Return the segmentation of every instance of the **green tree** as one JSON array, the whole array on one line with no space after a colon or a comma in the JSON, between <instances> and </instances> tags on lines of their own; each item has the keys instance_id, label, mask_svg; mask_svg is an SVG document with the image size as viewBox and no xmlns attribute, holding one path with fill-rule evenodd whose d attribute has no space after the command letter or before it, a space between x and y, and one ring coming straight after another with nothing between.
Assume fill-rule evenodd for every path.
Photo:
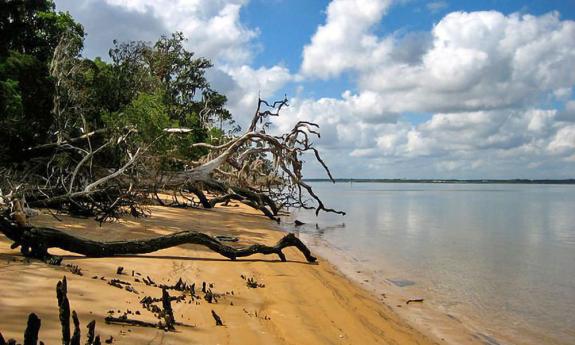
<instances>
[{"instance_id":1,"label":"green tree","mask_svg":"<svg viewBox=\"0 0 575 345\"><path fill-rule=\"evenodd\" d=\"M135 118L127 115L129 108L132 112L136 104L142 110L141 97L154 96L154 106L160 100L171 127L183 127L191 129L189 133L178 136L177 140L168 141L176 148L170 151L181 158L193 158L201 154L200 150L189 150L190 143L207 142L221 138L224 132L215 126L216 123L233 123L230 112L225 108L226 97L212 89L205 76L205 71L213 66L206 58L196 58L193 53L184 48L185 39L181 33L175 33L170 36L163 36L153 45L136 41L122 43L114 42L114 47L110 49L111 65L95 60L94 75L95 89L105 88L95 93L106 96L93 99L107 99L108 107L101 106L101 110L105 115L107 125L112 123L128 125L125 121L135 121ZM142 123L131 122L136 127ZM147 135L146 139L154 139Z\"/></svg>"},{"instance_id":2,"label":"green tree","mask_svg":"<svg viewBox=\"0 0 575 345\"><path fill-rule=\"evenodd\" d=\"M46 0L6 0L0 2L0 127L3 131L0 141L0 164L16 162L26 158L22 153L25 148L45 141L49 135L49 131L53 118L51 114L54 86L49 75L49 63L55 48L64 32L71 32L80 37L85 36L82 26L76 23L68 13L55 12L54 2Z\"/></svg>"},{"instance_id":3,"label":"green tree","mask_svg":"<svg viewBox=\"0 0 575 345\"><path fill-rule=\"evenodd\" d=\"M169 128L173 125L173 121L169 118L166 107L163 102L163 95L160 93L151 94L145 93L141 93L135 97L133 101L120 112L107 114L103 114L103 121L108 127L123 130L127 128L132 128L137 130L136 137L137 137L136 144L143 145L154 143L158 138L162 137L165 128ZM167 149L165 140L161 140L155 147L159 152Z\"/></svg>"}]
</instances>

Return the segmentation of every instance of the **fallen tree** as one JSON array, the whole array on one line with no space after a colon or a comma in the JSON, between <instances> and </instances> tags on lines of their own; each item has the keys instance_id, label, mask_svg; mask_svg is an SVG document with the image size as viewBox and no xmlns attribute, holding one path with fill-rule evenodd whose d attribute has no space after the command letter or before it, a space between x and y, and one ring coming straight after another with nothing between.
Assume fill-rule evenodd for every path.
<instances>
[{"instance_id":1,"label":"fallen tree","mask_svg":"<svg viewBox=\"0 0 575 345\"><path fill-rule=\"evenodd\" d=\"M215 238L204 233L193 231L183 231L168 235L145 239L103 242L91 240L56 229L44 227L22 226L14 222L8 222L4 216L0 220L0 231L13 241L12 249L20 247L23 255L39 259L52 264L60 264L61 258L48 253L48 249L57 248L90 257L109 257L123 255L149 253L183 244L195 244L204 246L217 253L232 260L257 254L271 255L269 254L277 254L281 261L286 261L286 257L282 250L289 247L296 247L305 257L309 263L315 262L316 258L312 256L310 250L293 234L287 234L273 246L269 246L261 244L255 244L245 247L234 247L226 245Z\"/></svg>"},{"instance_id":2,"label":"fallen tree","mask_svg":"<svg viewBox=\"0 0 575 345\"><path fill-rule=\"evenodd\" d=\"M145 156L147 148L139 148L132 153L128 153L128 159L117 169L107 174L98 175L85 171L84 167L97 153L113 143L117 145L127 141L133 131L129 130L114 140L108 140L99 147L85 152L74 168L54 174L56 179L53 185L49 176L43 186L24 182L1 199L4 211L0 217L0 231L13 241L12 249L20 247L23 255L58 265L62 259L48 254L48 249L57 248L92 257L102 257L148 253L183 244L200 244L232 260L255 254L277 254L282 261L287 261L281 249L292 246L299 249L310 263L316 260L305 245L292 234L288 234L274 246L258 244L242 248L227 246L211 236L196 231L184 231L169 235L143 240L108 242L98 242L76 236L57 229L31 226L27 215L34 212L34 207L55 209L75 215L93 216L101 222L129 213L133 216L142 216L143 205L155 198L159 201L158 193L170 193L184 196L184 192L195 194L203 207L212 208L218 204L236 200L261 211L265 215L272 219L279 220L278 213L285 205L309 208L301 195L304 190L317 202L316 212L323 211L344 214L343 212L327 208L302 177L300 155L311 150L331 178L331 174L308 138L317 126L306 122L298 122L290 133L280 136L272 136L255 127L255 123L263 123L270 112L260 112L259 106L249 131L218 146L201 143L192 146L206 148L209 152L203 161L183 171L164 171L153 176L142 171L148 161ZM271 156L275 170L258 170L254 163L263 164L263 151ZM266 176L266 180L258 179L248 184L251 175L259 173ZM68 150L74 139L64 144ZM90 179L89 173L95 175L96 179ZM278 205L274 198L284 201ZM280 102L279 109L287 103ZM210 198L203 192L210 191ZM168 136L174 131L166 130ZM157 180L152 177L162 175ZM260 99L260 105L266 103ZM287 187L287 192L280 191Z\"/></svg>"},{"instance_id":3,"label":"fallen tree","mask_svg":"<svg viewBox=\"0 0 575 345\"><path fill-rule=\"evenodd\" d=\"M313 122L299 121L286 133L270 134L271 119L280 115L280 111L288 105L287 98L273 103L260 99L249 126L244 133L222 131L214 127L209 115L220 108L214 108L214 99L222 101L207 87L198 104L194 95L196 87L184 90L190 98L183 104L179 104L179 97L167 105L179 111L187 110L179 115L193 115L200 104L197 127L189 128L183 127L147 127L151 121L142 124L139 116L164 105L158 89L173 87L143 71L153 92L142 98L153 103L132 117L125 117L124 111L116 114L120 119L107 128L90 125L83 115L84 93L75 88L85 66L78 56L78 45L64 36L55 51L50 70L57 86L54 97L55 128L49 128L53 141L28 148L23 153L30 159L25 163L12 166L0 164L0 231L14 242L13 248L21 247L22 254L55 263L60 261L48 253L49 248L59 248L84 255L96 257L146 253L186 243L203 245L231 259L256 254L275 254L285 261L282 248L296 246L310 262L316 261L306 246L293 235L287 235L274 246L256 245L240 248L225 245L208 235L191 230L146 240L111 242L97 242L75 236L57 229L37 227L30 223L30 216L40 209L66 213L73 216L92 217L102 225L125 216L140 217L150 214L148 205L156 203L166 206L211 208L234 201L240 202L279 222L280 212L293 206L340 214L344 212L327 207L304 179L302 171L305 155L313 158L333 181L332 175L311 139L320 137L319 126ZM135 45L124 52L138 60L150 57L139 52L151 48ZM193 133L198 132L218 134L199 142ZM136 107L140 103L132 103L123 109L129 114ZM174 76L187 77L176 71ZM147 62L142 60L137 71Z\"/></svg>"}]
</instances>

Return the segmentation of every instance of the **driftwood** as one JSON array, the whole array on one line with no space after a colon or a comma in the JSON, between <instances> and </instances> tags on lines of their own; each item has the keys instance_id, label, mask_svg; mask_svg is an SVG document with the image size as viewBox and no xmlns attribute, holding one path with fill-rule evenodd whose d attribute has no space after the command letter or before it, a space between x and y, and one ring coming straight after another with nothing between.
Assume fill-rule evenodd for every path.
<instances>
[{"instance_id":1,"label":"driftwood","mask_svg":"<svg viewBox=\"0 0 575 345\"><path fill-rule=\"evenodd\" d=\"M135 326L142 327L157 328L161 328L161 326L157 323L153 323L139 320L131 319L130 319L125 316L117 317L107 316L104 321L108 324L130 325Z\"/></svg>"},{"instance_id":2,"label":"driftwood","mask_svg":"<svg viewBox=\"0 0 575 345\"><path fill-rule=\"evenodd\" d=\"M407 304L418 302L420 303L424 301L424 299L422 298L412 298L414 299L409 299L406 301L406 305Z\"/></svg>"},{"instance_id":3,"label":"driftwood","mask_svg":"<svg viewBox=\"0 0 575 345\"><path fill-rule=\"evenodd\" d=\"M130 318L128 316L129 311L118 318L110 315L105 318L106 323L110 324L129 325L134 326L156 328L168 331L175 331L175 325L183 325L175 321L171 304L172 300L178 302L184 300L186 296L170 296L166 287L162 287L162 298L153 298L149 296L144 297L140 302L144 308L153 313L160 321L154 323ZM186 289L189 287L180 279L176 286L181 287L185 285ZM162 308L152 304L157 302L162 302ZM139 311L135 313L139 316ZM188 290L181 290L184 291L190 291Z\"/></svg>"},{"instance_id":4,"label":"driftwood","mask_svg":"<svg viewBox=\"0 0 575 345\"><path fill-rule=\"evenodd\" d=\"M86 326L88 330L86 344L89 345L94 343L95 337L95 328L96 324L95 320L93 320Z\"/></svg>"},{"instance_id":5,"label":"driftwood","mask_svg":"<svg viewBox=\"0 0 575 345\"><path fill-rule=\"evenodd\" d=\"M326 207L303 177L303 154L311 154L333 182L332 175L313 143L313 139L320 136L317 123L298 121L291 130L281 135L267 133L270 118L278 116L282 108L288 106L286 99L271 104L260 99L249 129L241 135L224 136L213 143L201 142L190 144L188 148L193 155L186 158L166 153L166 157L159 157L155 150L157 141L170 137L176 139L177 133L189 133L192 129L178 128L167 128L156 138L145 143L138 142L135 138L136 129L131 127L110 131L101 128L74 138L79 128L68 128L66 133L58 133L56 142L29 149L26 154L36 157L27 169L0 169L0 232L13 241L12 249L20 247L23 255L59 265L61 258L48 254L49 248L59 248L90 257L104 257L148 253L182 244L200 244L232 260L255 254L277 254L282 261L286 261L282 248L294 246L302 252L309 263L317 261L306 246L293 235L287 235L274 246L257 244L241 248L224 245L219 239L194 231L184 231L170 235L143 240L100 242L72 235L56 229L32 226L28 223L26 213L37 208L63 211L73 216L94 217L100 224L129 215L136 217L145 216L150 212L147 208L154 196L158 203L164 204L157 193L169 193L175 198L171 206L184 207L201 205L206 209L234 200L258 210L271 219L279 222L279 214L282 209L292 207L315 208L316 214L321 211L346 214ZM118 155L111 163L103 155L111 150ZM184 198L184 204L179 202L177 194ZM57 73L56 80L62 76Z\"/></svg>"},{"instance_id":6,"label":"driftwood","mask_svg":"<svg viewBox=\"0 0 575 345\"><path fill-rule=\"evenodd\" d=\"M273 246L258 244L237 248L229 246L206 234L194 231L183 231L168 235L145 239L118 241L100 242L67 233L53 228L28 226L21 227L14 223L7 221L5 217L0 217L0 232L4 233L8 238L14 241L13 248L21 246L21 252L26 256L40 259L52 264L57 264L61 263L61 258L49 254L47 249L56 248L91 257L109 257L121 255L128 255L149 253L183 244L195 244L204 246L232 260L256 254L275 254L279 256L280 260L285 262L286 258L282 250L288 247L295 247L300 250L308 262L312 263L318 260L311 253L307 246L293 234L287 234ZM69 318L70 314L68 309L67 314L61 315L61 322L66 322L62 318ZM67 335L63 334L66 339L70 340L69 329Z\"/></svg>"},{"instance_id":7,"label":"driftwood","mask_svg":"<svg viewBox=\"0 0 575 345\"><path fill-rule=\"evenodd\" d=\"M194 143L189 146L190 152L203 152L199 158L176 157L167 152L165 157L159 157L154 153L155 143L168 137L178 140L175 136L192 131L184 128L167 128L156 138L144 144L135 142L136 129L127 127L117 132L105 129L95 129L91 132L71 139L67 139L80 128L68 128L66 133L58 133L56 142L43 144L25 151L28 156L33 155L36 159L26 171L14 170L0 171L0 188L8 192L3 195L0 190L0 206L4 197L8 203L13 197L25 200L28 207L57 209L73 215L93 217L102 222L119 218L130 213L136 216L145 215L146 210L140 208L154 197L158 203L164 204L157 193L179 194L193 206L200 204L205 208L211 208L218 204L236 200L260 211L269 218L276 220L280 210L287 207L315 208L317 213L321 211L345 214L341 211L327 208L304 179L302 172L303 163L302 156L308 152L323 167L329 178L333 181L332 175L313 143L313 138L320 136L318 124L301 120L289 131L281 135L273 135L266 132L270 125L269 118L278 116L282 108L288 106L286 99L271 104L260 99L250 127L246 132L238 136L224 136L215 144L203 142ZM114 166L109 166L103 154L111 150L121 152ZM192 193L198 198L199 203L183 193ZM188 207L187 201L182 205L177 199L172 205ZM174 166L163 164L164 160L174 161ZM309 206L307 201L315 201L316 207ZM98 134L98 141L90 140Z\"/></svg>"}]
</instances>

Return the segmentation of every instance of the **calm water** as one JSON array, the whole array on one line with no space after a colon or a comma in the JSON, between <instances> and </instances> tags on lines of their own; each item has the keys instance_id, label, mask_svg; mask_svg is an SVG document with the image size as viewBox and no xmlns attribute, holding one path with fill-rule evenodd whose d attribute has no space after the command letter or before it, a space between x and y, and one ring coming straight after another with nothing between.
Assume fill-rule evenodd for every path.
<instances>
[{"instance_id":1,"label":"calm water","mask_svg":"<svg viewBox=\"0 0 575 345\"><path fill-rule=\"evenodd\" d=\"M317 218L307 211L296 212L296 218L311 223L298 230L338 248L387 278L413 280L437 308L453 315L465 314L478 323L482 332L518 343L530 343L575 344L575 186L557 185L413 184L354 183L316 183L312 185L328 206L345 210L346 217L323 213Z\"/></svg>"}]
</instances>

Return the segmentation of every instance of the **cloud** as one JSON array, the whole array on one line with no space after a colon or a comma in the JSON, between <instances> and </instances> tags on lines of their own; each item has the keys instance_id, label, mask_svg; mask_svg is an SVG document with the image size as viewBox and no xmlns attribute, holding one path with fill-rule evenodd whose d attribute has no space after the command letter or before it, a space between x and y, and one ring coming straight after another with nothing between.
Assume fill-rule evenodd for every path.
<instances>
[{"instance_id":1,"label":"cloud","mask_svg":"<svg viewBox=\"0 0 575 345\"><path fill-rule=\"evenodd\" d=\"M573 158L575 154L575 125L564 126L556 121L557 110L540 109L483 111L462 113L436 113L428 120L416 125L402 119L392 122L370 125L351 115L350 104L338 99L322 99L317 101L305 100L295 102L283 121L291 123L302 118L317 122L321 127L322 138L316 142L326 154L326 158L331 165L333 161L343 169L339 176L351 170L341 162L362 167L354 170L355 176L374 177L439 177L500 178L521 176L526 177L547 177L541 173L553 165L553 177L569 177L572 173ZM321 171L311 169L306 172L313 176L320 176ZM289 124L284 123L285 130Z\"/></svg>"},{"instance_id":2,"label":"cloud","mask_svg":"<svg viewBox=\"0 0 575 345\"><path fill-rule=\"evenodd\" d=\"M119 8L102 1L88 0L81 1L77 0L58 0L56 3L58 11L67 11L71 13L77 21L83 25L87 34L83 55L92 58L98 56L104 58L108 58L108 50L113 46L113 40L124 41L139 40L149 42L156 41L162 34L166 34L171 31L165 26L163 21L152 13L141 13L132 11L127 8Z\"/></svg>"},{"instance_id":3,"label":"cloud","mask_svg":"<svg viewBox=\"0 0 575 345\"><path fill-rule=\"evenodd\" d=\"M448 7L449 6L447 2L445 1L431 1L433 2L428 2L426 5L427 9L432 13L436 13Z\"/></svg>"},{"instance_id":4,"label":"cloud","mask_svg":"<svg viewBox=\"0 0 575 345\"><path fill-rule=\"evenodd\" d=\"M558 13L554 12L539 16L520 14L505 15L495 11L450 13L437 22L430 32L397 32L378 37L373 30L383 19L390 3L383 1L369 2L376 10L367 15L353 7L354 2L333 0L328 7L326 22L318 27L311 41L304 49L300 75L306 80L317 78L328 79L347 73L358 83L355 93L346 92L339 98L330 98L299 100L290 116L298 119L304 116L321 124L326 133L319 143L340 160L370 162L360 172L366 176L382 176L409 177L415 167L419 177L454 175L482 177L537 176L544 173L566 177L572 175L575 152L575 101L571 99L575 76L575 21L561 20ZM428 120L414 124L407 120L406 113L432 114ZM350 30L347 18L360 24ZM441 4L430 4L431 9L438 9Z\"/></svg>"},{"instance_id":5,"label":"cloud","mask_svg":"<svg viewBox=\"0 0 575 345\"><path fill-rule=\"evenodd\" d=\"M575 100L570 100L566 102L565 101L564 109L560 111L557 117L558 120L564 121L575 122Z\"/></svg>"},{"instance_id":6,"label":"cloud","mask_svg":"<svg viewBox=\"0 0 575 345\"><path fill-rule=\"evenodd\" d=\"M57 0L58 9L68 10L85 25L88 33L86 56L105 55L113 39L154 41L162 34L181 30L189 39L188 48L201 56L211 58L217 65L206 75L215 88L228 96L228 105L237 120L244 128L251 118L259 95L263 98L282 96L287 85L300 90L280 117L275 120L275 131L286 131L298 120L316 121L321 127L322 138L317 142L333 172L340 176L377 177L570 177L575 166L575 102L573 95L575 74L575 22L561 19L555 12L539 16L518 13L507 15L494 11L478 12L453 12L444 16L428 31L406 32L402 30L384 35L378 33L392 4L401 0L332 0L327 7L325 23L320 24L302 51L302 61L297 76L281 64L265 66L253 65L254 56L259 53L259 29L248 27L241 21L241 10L249 0ZM332 80L345 74L353 84L338 97L311 98L306 96L307 89L314 93L314 79ZM432 12L446 9L446 1L431 1L426 6ZM319 167L305 167L308 176L322 176ZM414 117L421 113L422 118L414 121Z\"/></svg>"},{"instance_id":7,"label":"cloud","mask_svg":"<svg viewBox=\"0 0 575 345\"><path fill-rule=\"evenodd\" d=\"M370 63L378 60L378 56L386 53L386 47L372 32L374 25L379 22L390 5L392 1L370 0L334 0L328 5L326 23L320 26L312 38L311 43L304 48L301 70L303 75L324 78L336 76L345 70L352 69L362 60L368 59L363 63Z\"/></svg>"},{"instance_id":8,"label":"cloud","mask_svg":"<svg viewBox=\"0 0 575 345\"><path fill-rule=\"evenodd\" d=\"M241 64L249 62L252 57L252 48L250 44L258 34L257 30L245 27L240 20L240 8L248 2L244 0L196 0L192 1L178 0L105 0L106 3L143 14L151 14L155 17L160 19L170 31L182 31L191 43L193 51L200 55L209 57L219 62Z\"/></svg>"},{"instance_id":9,"label":"cloud","mask_svg":"<svg viewBox=\"0 0 575 345\"><path fill-rule=\"evenodd\" d=\"M250 62L257 47L253 42L258 35L258 30L245 27L240 20L240 9L248 2L244 0L172 0L57 0L58 10L68 10L85 26L88 32L87 47L87 56L102 55L111 45L112 39L155 41L161 35L181 30L189 41L189 48L201 56L208 57L219 63L240 65Z\"/></svg>"},{"instance_id":10,"label":"cloud","mask_svg":"<svg viewBox=\"0 0 575 345\"><path fill-rule=\"evenodd\" d=\"M562 128L558 130L552 141L549 143L548 148L550 152L560 155L569 157L575 155L575 125L571 124Z\"/></svg>"},{"instance_id":11,"label":"cloud","mask_svg":"<svg viewBox=\"0 0 575 345\"><path fill-rule=\"evenodd\" d=\"M551 13L538 17L529 15L515 14L507 16L495 11L481 12L452 12L438 22L429 35L409 36L394 34L379 38L369 31L381 18L387 5L386 1L379 1L379 10L364 18L356 29L348 29L349 23L364 13L347 6L348 16L332 9L341 7L340 1L335 0L329 6L326 24L318 28L310 44L303 49L302 75L309 77L333 78L344 72L356 73L361 91L377 92L381 95L382 105L394 112L410 111L441 112L475 111L532 105L548 94L559 93L575 84L575 43L575 21L561 21L558 13Z\"/></svg>"},{"instance_id":12,"label":"cloud","mask_svg":"<svg viewBox=\"0 0 575 345\"><path fill-rule=\"evenodd\" d=\"M468 13L454 12L443 18L433 29L433 46L423 56L420 63L415 65L388 63L364 67L365 72L359 74L361 88L380 92L386 96L386 102L393 111L434 111L449 112L497 109L530 105L550 93L572 86L575 82L575 70L569 67L575 65L575 23L571 21L560 21L557 12L539 17L515 14L508 16L493 11Z\"/></svg>"}]
</instances>

